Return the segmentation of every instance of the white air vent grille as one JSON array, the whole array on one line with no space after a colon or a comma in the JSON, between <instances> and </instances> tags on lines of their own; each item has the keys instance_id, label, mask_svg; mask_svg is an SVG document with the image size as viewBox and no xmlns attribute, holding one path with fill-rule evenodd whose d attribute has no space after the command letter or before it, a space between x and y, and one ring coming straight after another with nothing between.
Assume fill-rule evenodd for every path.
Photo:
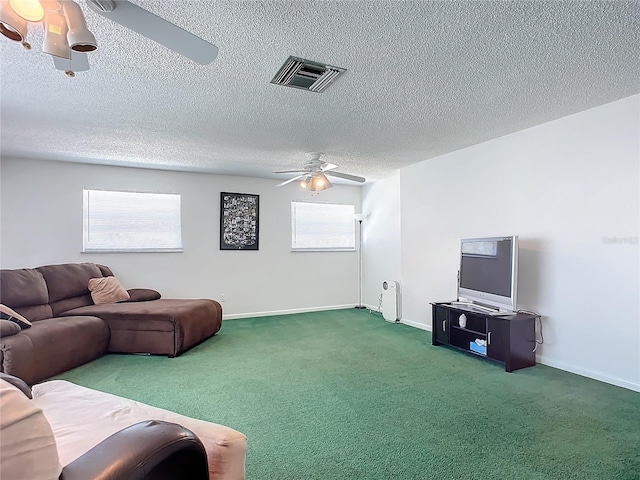
<instances>
[{"instance_id":1,"label":"white air vent grille","mask_svg":"<svg viewBox=\"0 0 640 480\"><path fill-rule=\"evenodd\" d=\"M342 74L346 69L323 64L291 56L290 56L279 70L271 81L273 84L302 89L318 93L322 92Z\"/></svg>"}]
</instances>

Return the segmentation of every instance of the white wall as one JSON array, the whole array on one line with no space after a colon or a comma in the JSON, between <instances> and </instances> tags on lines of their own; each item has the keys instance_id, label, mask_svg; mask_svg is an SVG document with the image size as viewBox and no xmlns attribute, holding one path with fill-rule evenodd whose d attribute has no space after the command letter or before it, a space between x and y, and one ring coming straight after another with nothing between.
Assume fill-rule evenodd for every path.
<instances>
[{"instance_id":1,"label":"white wall","mask_svg":"<svg viewBox=\"0 0 640 480\"><path fill-rule=\"evenodd\" d=\"M291 252L290 204L292 200L350 203L360 210L361 188L341 185L312 196L294 185L276 188L278 181L274 180L67 163L3 158L0 165L1 180L0 265L4 268L19 268L66 262L94 262L109 265L126 288L145 287L157 289L167 298L218 298L225 293L224 318L287 311L303 311L355 305L358 299L357 252ZM82 254L82 188L181 193L182 197L183 253L130 253ZM219 251L219 199L221 191L260 194L259 251Z\"/></svg>"},{"instance_id":2,"label":"white wall","mask_svg":"<svg viewBox=\"0 0 640 480\"><path fill-rule=\"evenodd\" d=\"M429 302L455 299L460 238L516 234L520 237L519 307L539 312L543 317L544 345L539 348L539 360L543 363L628 388L640 391L640 187L640 96L634 96L417 164L400 171L401 273L403 285L403 316L406 321L430 329L431 313ZM378 204L389 200L371 187L365 191L364 205L373 210L384 207ZM385 262L384 246L378 245L375 259L372 252L367 252L367 263ZM375 236L378 232L367 230L366 236ZM391 196L396 190L392 184L388 190Z\"/></svg>"},{"instance_id":3,"label":"white wall","mask_svg":"<svg viewBox=\"0 0 640 480\"><path fill-rule=\"evenodd\" d=\"M397 174L384 180L366 185L363 191L363 198L362 211L369 216L363 223L363 303L371 308L378 309L379 303L379 296L382 291L382 282L386 280L395 280L402 284L400 260L401 256L400 227L400 175Z\"/></svg>"}]
</instances>

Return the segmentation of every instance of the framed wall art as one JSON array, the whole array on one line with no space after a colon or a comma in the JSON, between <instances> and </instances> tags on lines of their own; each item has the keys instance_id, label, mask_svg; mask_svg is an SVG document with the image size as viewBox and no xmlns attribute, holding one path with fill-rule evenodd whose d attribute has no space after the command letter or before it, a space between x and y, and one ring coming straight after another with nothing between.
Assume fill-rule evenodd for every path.
<instances>
[{"instance_id":1,"label":"framed wall art","mask_svg":"<svg viewBox=\"0 0 640 480\"><path fill-rule=\"evenodd\" d=\"M221 192L220 203L220 250L258 250L259 240L259 195L237 193Z\"/></svg>"}]
</instances>

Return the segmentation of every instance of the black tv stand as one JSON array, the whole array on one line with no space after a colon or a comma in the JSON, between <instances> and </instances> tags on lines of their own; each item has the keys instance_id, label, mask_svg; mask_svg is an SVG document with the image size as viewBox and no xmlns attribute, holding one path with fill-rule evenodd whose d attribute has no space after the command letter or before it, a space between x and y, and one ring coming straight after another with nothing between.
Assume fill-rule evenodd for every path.
<instances>
[{"instance_id":1,"label":"black tv stand","mask_svg":"<svg viewBox=\"0 0 640 480\"><path fill-rule=\"evenodd\" d=\"M437 303L432 303L432 345L447 345L457 349L490 359L504 364L506 373L535 365L535 321L537 316L531 314L515 313L488 312L481 309L473 309L473 305L450 302Z\"/></svg>"}]
</instances>

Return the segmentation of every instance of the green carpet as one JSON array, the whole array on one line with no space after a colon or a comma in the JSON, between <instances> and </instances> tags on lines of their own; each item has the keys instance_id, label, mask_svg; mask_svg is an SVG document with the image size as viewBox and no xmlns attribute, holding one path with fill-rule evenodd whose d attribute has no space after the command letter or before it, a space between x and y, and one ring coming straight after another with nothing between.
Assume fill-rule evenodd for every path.
<instances>
[{"instance_id":1,"label":"green carpet","mask_svg":"<svg viewBox=\"0 0 640 480\"><path fill-rule=\"evenodd\" d=\"M247 473L248 480L319 479L640 479L640 394L540 365L508 374L501 365L444 347L432 347L430 333L404 325L387 323L378 315L352 309L325 312L224 321L221 333L177 358L110 355L56 377L234 428L248 436Z\"/></svg>"}]
</instances>

